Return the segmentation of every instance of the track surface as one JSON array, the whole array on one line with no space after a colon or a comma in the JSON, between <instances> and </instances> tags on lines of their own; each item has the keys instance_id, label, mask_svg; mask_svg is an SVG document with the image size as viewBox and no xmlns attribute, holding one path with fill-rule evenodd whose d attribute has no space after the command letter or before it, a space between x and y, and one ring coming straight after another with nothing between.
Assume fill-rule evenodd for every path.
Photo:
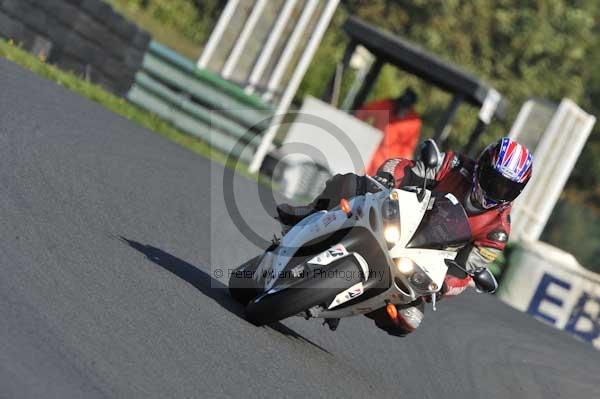
<instances>
[{"instance_id":1,"label":"track surface","mask_svg":"<svg viewBox=\"0 0 600 399\"><path fill-rule=\"evenodd\" d=\"M518 398L600 398L600 354L592 348L511 309L491 297L469 294L440 304L440 312L429 315L419 332L403 340L378 332L366 318L345 319L334 334L316 322L291 319L272 327L257 328L247 323L211 269L234 266L259 252L231 223L223 204L220 181L223 169L47 81L38 78L0 58L0 390L1 398L274 397ZM235 191L246 200L241 207L253 228L266 236L278 229L257 201L255 183L238 178Z\"/></svg>"}]
</instances>

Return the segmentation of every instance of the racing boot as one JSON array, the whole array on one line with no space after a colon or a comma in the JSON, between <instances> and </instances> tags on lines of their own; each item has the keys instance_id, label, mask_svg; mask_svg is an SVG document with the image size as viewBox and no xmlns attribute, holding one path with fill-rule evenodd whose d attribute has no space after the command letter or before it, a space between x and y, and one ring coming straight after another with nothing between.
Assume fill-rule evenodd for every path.
<instances>
[{"instance_id":1,"label":"racing boot","mask_svg":"<svg viewBox=\"0 0 600 399\"><path fill-rule=\"evenodd\" d=\"M327 325L331 331L336 331L338 327L340 322L340 318L325 318L323 325Z\"/></svg>"},{"instance_id":2,"label":"racing boot","mask_svg":"<svg viewBox=\"0 0 600 399\"><path fill-rule=\"evenodd\" d=\"M375 311L365 314L366 317L373 319L377 327L381 328L389 334L394 336L403 337L417 329L420 325L424 317L424 312L425 302L422 300L418 300L411 306L397 307L397 313L394 319L391 318L385 307L378 309Z\"/></svg>"},{"instance_id":3,"label":"racing boot","mask_svg":"<svg viewBox=\"0 0 600 399\"><path fill-rule=\"evenodd\" d=\"M400 322L400 327L406 331L405 335L417 329L420 325L424 317L423 306L414 306L398 310L398 318Z\"/></svg>"}]
</instances>

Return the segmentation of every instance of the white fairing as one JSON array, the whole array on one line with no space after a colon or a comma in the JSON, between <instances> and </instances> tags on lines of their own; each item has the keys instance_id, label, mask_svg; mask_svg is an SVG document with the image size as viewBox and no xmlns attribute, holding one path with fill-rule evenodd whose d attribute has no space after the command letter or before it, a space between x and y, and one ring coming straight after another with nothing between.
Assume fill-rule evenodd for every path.
<instances>
[{"instance_id":1,"label":"white fairing","mask_svg":"<svg viewBox=\"0 0 600 399\"><path fill-rule=\"evenodd\" d=\"M402 190L394 190L398 195L398 200L400 204L401 235L399 241L393 249L402 248L409 242L417 229L429 204L431 193L427 191L422 202L419 202L415 193Z\"/></svg>"},{"instance_id":2,"label":"white fairing","mask_svg":"<svg viewBox=\"0 0 600 399\"><path fill-rule=\"evenodd\" d=\"M396 283L392 283L387 291L363 301L354 301L351 306L338 307L344 303L361 297L364 293L363 283L356 284L348 289L341 291L332 302L324 308L319 306L308 310L312 317L344 317L369 312L382 307L387 303L403 304L412 302L419 297L432 294L441 288L447 271L446 260L456 258L456 251L406 248L423 219L424 214L432 205L431 192L426 191L422 201L418 200L416 192L394 189L359 196L350 200L352 212L349 218L339 207L329 211L320 211L306 218L296 225L283 237L279 246L275 251L266 253L254 277L265 292L271 290L298 248L315 239L348 227L360 226L372 233L386 257L392 281L401 280L410 292L403 291ZM389 197L398 198L400 221L400 238L390 249L385 241L383 233L382 204ZM349 256L354 256L361 268L364 276L369 276L369 261L357 253L349 252L342 244L337 244L309 260L307 264L326 266L338 259ZM411 282L408 276L400 272L395 261L399 258L409 258L430 280L429 289L417 289Z\"/></svg>"},{"instance_id":3,"label":"white fairing","mask_svg":"<svg viewBox=\"0 0 600 399\"><path fill-rule=\"evenodd\" d=\"M274 277L281 275L289 261L294 256L296 249L300 247L315 238L338 231L348 220L343 211L339 210L317 212L303 220L291 229L282 239L277 251L270 258L265 257L259 266L255 275L263 286L265 291L271 289L277 279ZM308 263L319 263L316 259L320 256L318 255ZM334 260L330 253L329 260L326 264ZM335 252L335 246L330 250ZM344 252L344 256L348 256L347 252Z\"/></svg>"}]
</instances>

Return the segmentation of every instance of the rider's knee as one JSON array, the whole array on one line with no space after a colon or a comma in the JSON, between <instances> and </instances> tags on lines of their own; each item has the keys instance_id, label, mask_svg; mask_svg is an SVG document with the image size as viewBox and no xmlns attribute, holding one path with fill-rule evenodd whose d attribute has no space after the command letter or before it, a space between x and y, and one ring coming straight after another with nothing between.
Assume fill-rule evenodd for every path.
<instances>
[{"instance_id":1,"label":"rider's knee","mask_svg":"<svg viewBox=\"0 0 600 399\"><path fill-rule=\"evenodd\" d=\"M338 185L339 184L348 184L348 182L354 181L356 177L356 175L352 173L346 173L344 174L337 174L331 177L329 181L330 184Z\"/></svg>"},{"instance_id":2,"label":"rider's knee","mask_svg":"<svg viewBox=\"0 0 600 399\"><path fill-rule=\"evenodd\" d=\"M414 306L398 310L398 317L401 321L405 329L409 330L411 332L417 329L421 324L423 320L424 316L423 309L419 306Z\"/></svg>"},{"instance_id":3,"label":"rider's knee","mask_svg":"<svg viewBox=\"0 0 600 399\"><path fill-rule=\"evenodd\" d=\"M374 320L376 326L382 329L392 336L404 336L416 330L421 324L424 317L424 304L421 303L417 305L398 309L397 316L395 319L391 319L386 310L382 308L364 315Z\"/></svg>"}]
</instances>

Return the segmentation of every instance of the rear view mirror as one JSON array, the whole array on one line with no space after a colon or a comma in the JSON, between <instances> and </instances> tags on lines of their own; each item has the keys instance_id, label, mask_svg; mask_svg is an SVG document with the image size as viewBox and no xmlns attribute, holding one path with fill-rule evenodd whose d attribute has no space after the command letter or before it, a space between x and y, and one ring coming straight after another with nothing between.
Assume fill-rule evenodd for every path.
<instances>
[{"instance_id":1,"label":"rear view mirror","mask_svg":"<svg viewBox=\"0 0 600 399\"><path fill-rule=\"evenodd\" d=\"M476 287L479 291L487 293L493 293L498 289L498 284L493 274L486 268L475 271L476 272L472 273L472 277Z\"/></svg>"},{"instance_id":2,"label":"rear view mirror","mask_svg":"<svg viewBox=\"0 0 600 399\"><path fill-rule=\"evenodd\" d=\"M433 139L427 139L423 144L421 148L420 155L420 159L424 165L428 169L433 169L437 168L442 160L441 154L437 145Z\"/></svg>"}]
</instances>

